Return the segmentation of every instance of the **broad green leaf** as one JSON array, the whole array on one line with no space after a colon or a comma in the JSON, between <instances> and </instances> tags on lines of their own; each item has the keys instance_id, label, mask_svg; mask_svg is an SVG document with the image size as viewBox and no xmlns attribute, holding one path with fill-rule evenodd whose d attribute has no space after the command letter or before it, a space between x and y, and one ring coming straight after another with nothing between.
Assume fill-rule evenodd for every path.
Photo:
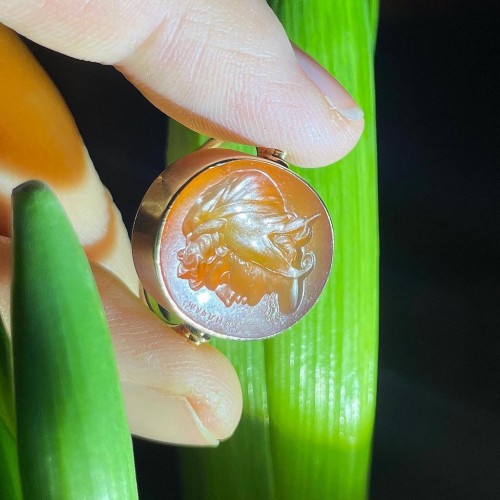
<instances>
[{"instance_id":1,"label":"broad green leaf","mask_svg":"<svg viewBox=\"0 0 500 500\"><path fill-rule=\"evenodd\" d=\"M375 35L374 3L361 0L311 1L270 1L271 5L284 25L291 39L308 52L337 77L359 103L365 114L365 131L358 145L345 159L326 169L300 170L300 174L318 190L330 211L335 227L335 260L330 281L315 310L288 334L274 339L266 345L267 376L272 445L278 498L297 499L312 495L316 498L364 498L367 494L375 401L378 334L378 241L375 118L375 101L373 77L373 55ZM290 363L290 356L299 361L295 366Z\"/></svg>"},{"instance_id":2,"label":"broad green leaf","mask_svg":"<svg viewBox=\"0 0 500 500\"><path fill-rule=\"evenodd\" d=\"M13 392L12 365L11 343L0 315L0 419L12 435L15 435Z\"/></svg>"},{"instance_id":3,"label":"broad green leaf","mask_svg":"<svg viewBox=\"0 0 500 500\"><path fill-rule=\"evenodd\" d=\"M0 499L13 500L21 499L21 486L20 482L14 421L13 391L12 370L11 350L10 341L3 323L0 316Z\"/></svg>"},{"instance_id":4,"label":"broad green leaf","mask_svg":"<svg viewBox=\"0 0 500 500\"><path fill-rule=\"evenodd\" d=\"M3 500L17 500L22 498L21 487L15 438L2 419L0 421L0 497Z\"/></svg>"},{"instance_id":5,"label":"broad green leaf","mask_svg":"<svg viewBox=\"0 0 500 500\"><path fill-rule=\"evenodd\" d=\"M111 341L104 313L89 264L74 232L59 202L50 190L40 182L31 181L15 189L13 194L14 256L12 295L12 329L19 461L25 500L58 499L95 499L100 498L124 500L137 498L131 441L126 421Z\"/></svg>"},{"instance_id":6,"label":"broad green leaf","mask_svg":"<svg viewBox=\"0 0 500 500\"><path fill-rule=\"evenodd\" d=\"M373 57L378 3L374 0L274 0L269 3L284 25L290 38L335 75L359 103L365 114L365 131L357 147L342 161L323 169L296 169L320 194L331 214L335 230L335 257L331 276L322 297L310 313L288 332L267 341L247 343L215 341L215 345L229 357L238 371L244 392L244 411L241 424L234 436L215 450L181 450L184 498L207 500L217 498L302 500L306 498L343 500L367 498L372 433L375 408L378 337L378 249L377 194ZM188 152L203 140L170 121L167 157L169 161ZM193 481L192 470L203 471Z\"/></svg>"}]
</instances>

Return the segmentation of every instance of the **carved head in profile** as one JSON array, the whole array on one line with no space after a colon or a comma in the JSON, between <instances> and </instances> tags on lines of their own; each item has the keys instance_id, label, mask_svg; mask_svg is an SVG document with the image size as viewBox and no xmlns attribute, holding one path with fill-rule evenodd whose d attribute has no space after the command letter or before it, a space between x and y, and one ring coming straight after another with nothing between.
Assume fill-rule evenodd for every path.
<instances>
[{"instance_id":1,"label":"carved head in profile","mask_svg":"<svg viewBox=\"0 0 500 500\"><path fill-rule=\"evenodd\" d=\"M255 306L266 296L275 294L281 313L290 314L297 310L304 296L304 281L315 266L315 254L306 251L306 247L312 236L312 225L319 214L308 217L303 217L287 210L284 199L277 185L268 175L258 170L239 170L231 173L225 178L202 192L184 219L182 231L186 239L185 247L178 251L179 266L177 276L189 281L190 289L197 290L204 287L214 292L228 308L235 303Z\"/></svg>"}]
</instances>

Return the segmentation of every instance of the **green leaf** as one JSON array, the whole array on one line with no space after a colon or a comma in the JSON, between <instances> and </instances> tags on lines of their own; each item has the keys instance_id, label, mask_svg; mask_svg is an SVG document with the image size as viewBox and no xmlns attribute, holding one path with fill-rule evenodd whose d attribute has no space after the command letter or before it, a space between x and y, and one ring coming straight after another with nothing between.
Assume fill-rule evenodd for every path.
<instances>
[{"instance_id":1,"label":"green leaf","mask_svg":"<svg viewBox=\"0 0 500 500\"><path fill-rule=\"evenodd\" d=\"M359 103L365 114L365 130L357 147L340 162L323 169L296 169L320 194L331 214L335 230L335 258L330 279L318 303L309 314L288 332L267 341L250 343L215 341L215 345L231 359L240 377L244 394L244 410L240 427L231 439L212 450L181 450L184 496L189 499L210 500L214 498L302 500L306 498L341 500L360 499L367 497L372 434L375 410L378 338L378 231L373 54L375 41L378 3L374 0L274 0L269 3L284 25L290 38L334 74ZM170 122L167 157L184 155L202 140L190 136L186 130ZM200 470L204 473L193 482L192 470Z\"/></svg>"},{"instance_id":2,"label":"green leaf","mask_svg":"<svg viewBox=\"0 0 500 500\"><path fill-rule=\"evenodd\" d=\"M131 440L126 421L111 341L104 313L90 267L77 238L59 202L50 190L40 182L31 181L15 189L13 194L14 260L12 295L12 328L19 462L25 499L137 499Z\"/></svg>"},{"instance_id":3,"label":"green leaf","mask_svg":"<svg viewBox=\"0 0 500 500\"><path fill-rule=\"evenodd\" d=\"M6 426L4 421L0 419L0 497L4 500L17 500L22 498L21 487L15 438L11 432Z\"/></svg>"},{"instance_id":4,"label":"green leaf","mask_svg":"<svg viewBox=\"0 0 500 500\"><path fill-rule=\"evenodd\" d=\"M234 435L228 440L220 444L218 448L194 449L181 448L180 453L182 465L183 497L200 500L225 499L246 500L263 499L275 499L275 480L269 423L269 416L266 385L265 343L257 341L248 342L211 340L211 342L228 356L237 372L243 389L244 411L241 421ZM190 475L193 471L203 471L194 481Z\"/></svg>"},{"instance_id":5,"label":"green leaf","mask_svg":"<svg viewBox=\"0 0 500 500\"><path fill-rule=\"evenodd\" d=\"M21 487L18 464L17 447L15 437L12 370L11 348L9 339L1 317L0 318L0 499L13 500L21 499Z\"/></svg>"},{"instance_id":6,"label":"green leaf","mask_svg":"<svg viewBox=\"0 0 500 500\"><path fill-rule=\"evenodd\" d=\"M15 434L13 391L12 366L12 362L11 343L0 315L0 420L2 420L7 430L13 435Z\"/></svg>"}]
</instances>

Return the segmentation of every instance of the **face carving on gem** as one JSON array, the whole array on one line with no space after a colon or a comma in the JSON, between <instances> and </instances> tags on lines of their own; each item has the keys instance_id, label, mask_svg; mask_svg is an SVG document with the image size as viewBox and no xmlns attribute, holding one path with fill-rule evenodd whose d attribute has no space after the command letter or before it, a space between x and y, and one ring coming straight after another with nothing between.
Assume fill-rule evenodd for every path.
<instances>
[{"instance_id":1,"label":"face carving on gem","mask_svg":"<svg viewBox=\"0 0 500 500\"><path fill-rule=\"evenodd\" d=\"M314 268L316 260L313 252L307 252L306 247L312 236L312 225L321 214L304 217L287 210L283 196L275 182L266 174L258 170L249 169L234 171L222 180L206 189L197 199L184 219L182 230L186 239L185 248L178 251L177 255L180 262L177 273L178 277L189 281L190 289L197 290L203 287L213 291L227 308L235 304L257 305L265 296L276 294L280 312L284 314L291 314L297 310L304 296L304 281Z\"/></svg>"}]
</instances>

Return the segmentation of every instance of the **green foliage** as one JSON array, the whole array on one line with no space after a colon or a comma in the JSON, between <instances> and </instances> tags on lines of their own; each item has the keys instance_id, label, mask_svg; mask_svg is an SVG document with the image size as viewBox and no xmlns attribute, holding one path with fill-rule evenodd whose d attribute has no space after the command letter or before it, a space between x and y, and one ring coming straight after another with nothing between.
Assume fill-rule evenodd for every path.
<instances>
[{"instance_id":1,"label":"green foliage","mask_svg":"<svg viewBox=\"0 0 500 500\"><path fill-rule=\"evenodd\" d=\"M22 498L18 462L16 441L15 438L15 421L13 395L12 367L10 342L4 325L0 316L0 499L15 500Z\"/></svg>"},{"instance_id":2,"label":"green foliage","mask_svg":"<svg viewBox=\"0 0 500 500\"><path fill-rule=\"evenodd\" d=\"M21 498L19 484L22 484L23 498L32 500L102 498L125 500L137 498L131 439L126 420L109 332L99 295L86 257L66 215L53 193L40 182L31 181L15 189L13 195L14 236L13 243L12 326L15 398L16 432L11 421L13 410L11 402L10 349L4 330L0 352L0 378L2 401L0 408L0 450L1 498L7 500ZM16 437L19 466L17 470Z\"/></svg>"},{"instance_id":3,"label":"green foliage","mask_svg":"<svg viewBox=\"0 0 500 500\"><path fill-rule=\"evenodd\" d=\"M365 498L367 494L375 403L378 333L378 235L373 55L377 17L377 2L361 0L282 0L270 2L292 40L309 53L338 78L364 110L366 126L363 136L356 148L343 160L325 169L296 169L320 194L331 214L335 231L335 256L331 277L319 302L309 314L287 333L263 342L241 343L226 341L213 342L231 359L237 370L244 390L244 412L241 424L234 436L215 450L181 450L184 493L188 499L302 499L307 498L344 500ZM199 145L203 139L170 121L167 157L170 161ZM192 470L204 471L193 481Z\"/></svg>"}]
</instances>

